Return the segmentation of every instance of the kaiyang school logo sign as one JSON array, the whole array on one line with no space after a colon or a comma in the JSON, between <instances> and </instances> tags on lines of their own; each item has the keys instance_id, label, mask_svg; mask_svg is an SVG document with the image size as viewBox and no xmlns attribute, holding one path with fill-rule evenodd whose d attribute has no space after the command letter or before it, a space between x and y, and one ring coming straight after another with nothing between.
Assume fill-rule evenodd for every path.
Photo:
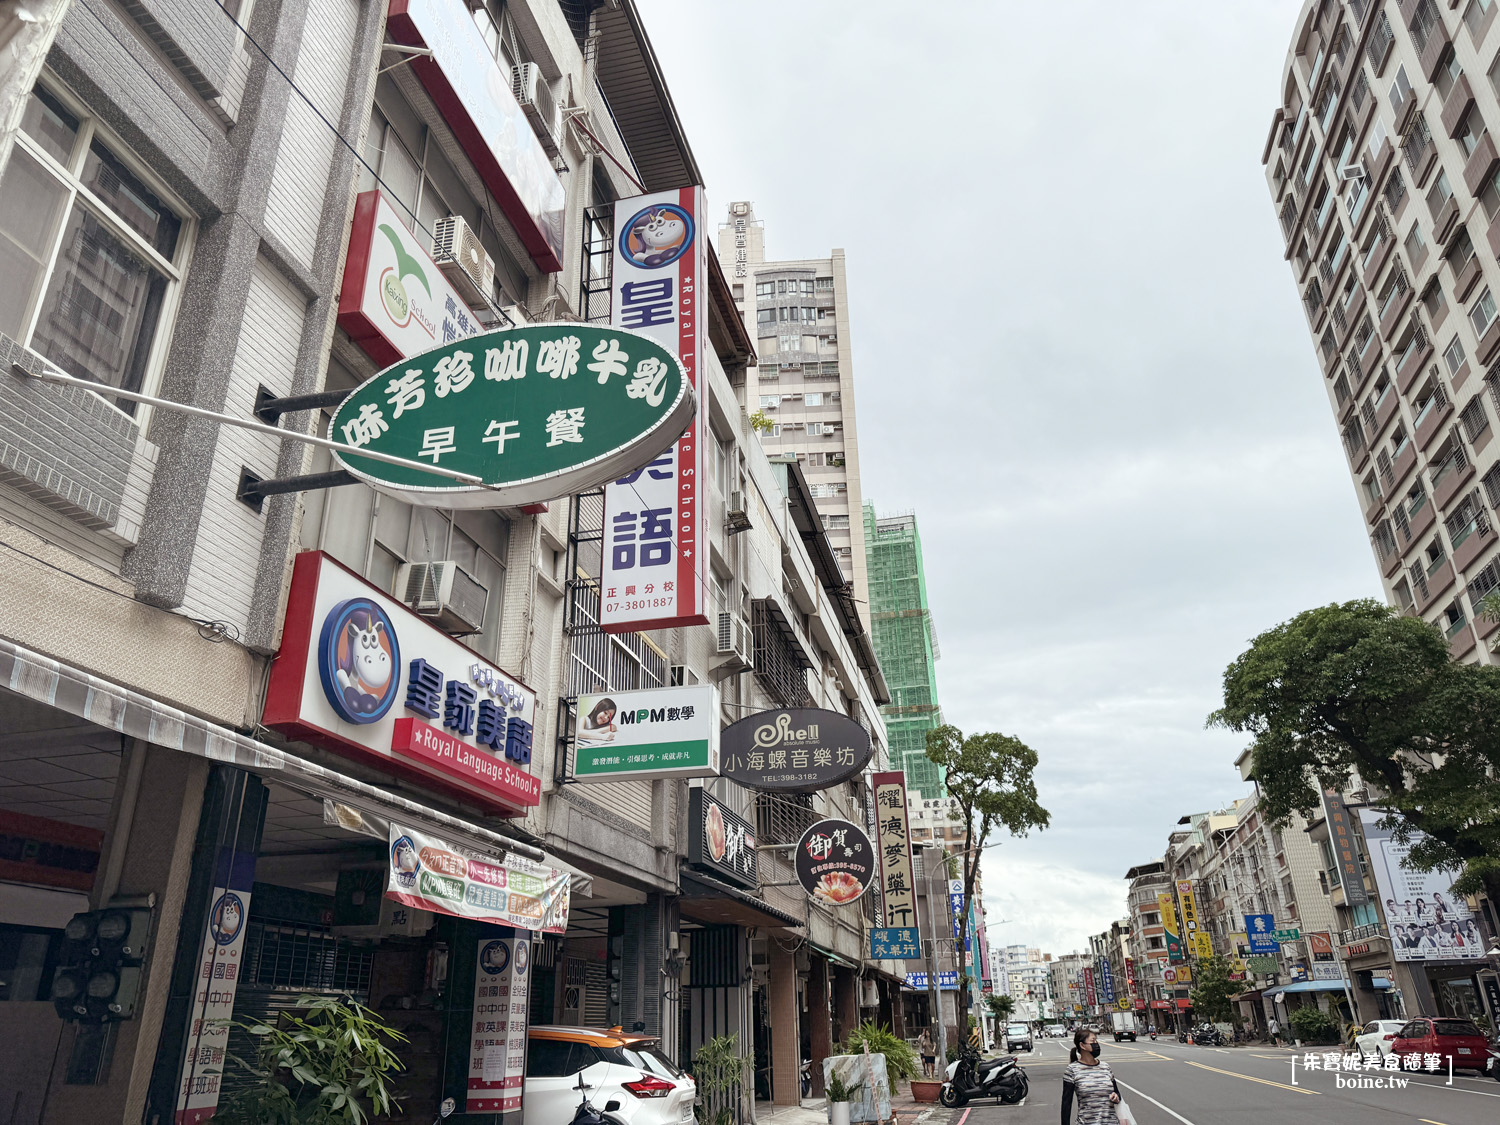
<instances>
[{"instance_id":1,"label":"kaiyang school logo sign","mask_svg":"<svg viewBox=\"0 0 1500 1125\"><path fill-rule=\"evenodd\" d=\"M336 409L329 434L352 449L334 454L345 468L372 485L412 503L453 508L492 508L541 502L596 488L644 466L673 445L695 416L697 398L676 356L660 344L630 329L570 322L482 333L403 359L360 386ZM471 484L358 456L361 448L477 477L483 484Z\"/></svg>"}]
</instances>

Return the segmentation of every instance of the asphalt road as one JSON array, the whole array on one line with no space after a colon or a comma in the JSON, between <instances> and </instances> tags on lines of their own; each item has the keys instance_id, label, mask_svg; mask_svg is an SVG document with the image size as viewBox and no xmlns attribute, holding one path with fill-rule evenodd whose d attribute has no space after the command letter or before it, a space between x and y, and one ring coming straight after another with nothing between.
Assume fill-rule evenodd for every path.
<instances>
[{"instance_id":1,"label":"asphalt road","mask_svg":"<svg viewBox=\"0 0 1500 1125\"><path fill-rule=\"evenodd\" d=\"M1357 1125L1493 1125L1500 1120L1500 1081L1456 1074L1449 1086L1447 1074L1399 1074L1410 1080L1405 1088L1339 1088L1339 1079L1366 1078L1365 1072L1347 1075L1303 1070L1303 1052L1256 1047L1212 1048L1183 1045L1173 1039L1116 1044L1106 1035L1103 1052L1139 1125L1324 1125L1330 1123ZM1018 1056L1030 1079L1031 1093L1024 1106L1002 1106L977 1102L952 1113L947 1125L1056 1125L1060 1122L1061 1076L1071 1041L1039 1040L1035 1052ZM1367 1075L1385 1080L1384 1071Z\"/></svg>"}]
</instances>

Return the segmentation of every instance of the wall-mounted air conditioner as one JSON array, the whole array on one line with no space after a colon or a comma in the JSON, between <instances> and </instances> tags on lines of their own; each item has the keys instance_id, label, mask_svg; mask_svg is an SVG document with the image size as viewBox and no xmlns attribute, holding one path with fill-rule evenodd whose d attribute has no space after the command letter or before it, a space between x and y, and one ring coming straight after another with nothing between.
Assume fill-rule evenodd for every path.
<instances>
[{"instance_id":1,"label":"wall-mounted air conditioner","mask_svg":"<svg viewBox=\"0 0 1500 1125\"><path fill-rule=\"evenodd\" d=\"M744 493L739 490L735 490L730 493L726 508L726 525L729 535L737 534L750 529L752 525L748 513Z\"/></svg>"},{"instance_id":2,"label":"wall-mounted air conditioner","mask_svg":"<svg viewBox=\"0 0 1500 1125\"><path fill-rule=\"evenodd\" d=\"M461 216L448 216L436 221L434 228L433 259L444 275L470 306L487 307L492 299L495 265L493 258L483 247L477 234Z\"/></svg>"},{"instance_id":3,"label":"wall-mounted air conditioner","mask_svg":"<svg viewBox=\"0 0 1500 1125\"><path fill-rule=\"evenodd\" d=\"M426 563L402 564L397 571L392 593L419 614L432 619L437 626L454 635L478 633L484 624L488 589L450 560Z\"/></svg>"},{"instance_id":4,"label":"wall-mounted air conditioner","mask_svg":"<svg viewBox=\"0 0 1500 1125\"><path fill-rule=\"evenodd\" d=\"M513 94L525 112L538 138L550 156L557 157L560 153L559 139L561 135L560 107L547 81L536 64L527 62L512 68Z\"/></svg>"},{"instance_id":5,"label":"wall-mounted air conditioner","mask_svg":"<svg viewBox=\"0 0 1500 1125\"><path fill-rule=\"evenodd\" d=\"M716 653L721 659L716 668L721 669L730 664L737 664L740 670L748 670L753 664L753 639L749 622L740 615L721 611L717 616Z\"/></svg>"}]
</instances>

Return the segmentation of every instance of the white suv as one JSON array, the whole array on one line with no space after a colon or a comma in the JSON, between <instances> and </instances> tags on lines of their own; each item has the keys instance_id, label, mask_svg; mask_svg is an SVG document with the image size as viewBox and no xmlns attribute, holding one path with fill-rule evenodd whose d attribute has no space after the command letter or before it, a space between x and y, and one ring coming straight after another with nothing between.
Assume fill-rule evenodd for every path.
<instances>
[{"instance_id":1,"label":"white suv","mask_svg":"<svg viewBox=\"0 0 1500 1125\"><path fill-rule=\"evenodd\" d=\"M695 1081L658 1050L657 1040L623 1033L619 1030L564 1026L536 1026L529 1028L523 1104L523 1125L563 1125L572 1120L580 1102L579 1075L581 1071L591 1106L631 1125L690 1125L694 1121Z\"/></svg>"}]
</instances>

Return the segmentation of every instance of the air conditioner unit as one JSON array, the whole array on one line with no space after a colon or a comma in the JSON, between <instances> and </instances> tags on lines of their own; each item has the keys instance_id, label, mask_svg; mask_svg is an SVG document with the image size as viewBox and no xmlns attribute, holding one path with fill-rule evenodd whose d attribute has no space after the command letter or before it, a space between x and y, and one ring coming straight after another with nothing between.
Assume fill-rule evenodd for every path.
<instances>
[{"instance_id":1,"label":"air conditioner unit","mask_svg":"<svg viewBox=\"0 0 1500 1125\"><path fill-rule=\"evenodd\" d=\"M1365 179L1367 174L1363 161L1342 166L1339 170L1340 179L1345 181Z\"/></svg>"},{"instance_id":2,"label":"air conditioner unit","mask_svg":"<svg viewBox=\"0 0 1500 1125\"><path fill-rule=\"evenodd\" d=\"M558 140L561 134L559 106L545 78L535 63L523 63L512 68L513 94L525 112L537 136L550 156L556 157L561 153Z\"/></svg>"},{"instance_id":3,"label":"air conditioner unit","mask_svg":"<svg viewBox=\"0 0 1500 1125\"><path fill-rule=\"evenodd\" d=\"M730 534L736 534L750 529L752 525L749 517L743 492L739 490L731 491L727 505L726 514L726 524Z\"/></svg>"},{"instance_id":4,"label":"air conditioner unit","mask_svg":"<svg viewBox=\"0 0 1500 1125\"><path fill-rule=\"evenodd\" d=\"M491 299L495 269L494 260L483 247L477 235L461 216L446 216L434 224L433 254L434 262L468 305L482 307L488 305Z\"/></svg>"},{"instance_id":5,"label":"air conditioner unit","mask_svg":"<svg viewBox=\"0 0 1500 1125\"><path fill-rule=\"evenodd\" d=\"M433 620L434 624L453 635L477 634L482 628L487 605L488 589L453 562L445 560L427 563L404 564L397 569L393 594L419 614Z\"/></svg>"},{"instance_id":6,"label":"air conditioner unit","mask_svg":"<svg viewBox=\"0 0 1500 1125\"><path fill-rule=\"evenodd\" d=\"M748 670L753 664L753 641L750 625L742 616L728 612L722 612L717 615L716 654L723 659L716 665L716 670L723 669L728 665L737 665L736 670Z\"/></svg>"}]
</instances>

